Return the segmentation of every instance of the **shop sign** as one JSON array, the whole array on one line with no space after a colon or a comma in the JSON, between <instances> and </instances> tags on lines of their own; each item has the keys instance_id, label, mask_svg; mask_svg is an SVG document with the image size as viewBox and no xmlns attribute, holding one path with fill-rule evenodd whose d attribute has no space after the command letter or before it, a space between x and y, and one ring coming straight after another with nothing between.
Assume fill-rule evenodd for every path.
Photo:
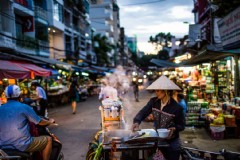
<instances>
[{"instance_id":1,"label":"shop sign","mask_svg":"<svg viewBox=\"0 0 240 160\"><path fill-rule=\"evenodd\" d=\"M188 46L190 46L190 47L195 45L196 44L196 40L200 38L201 38L201 29L202 25L200 24L193 24L189 25L189 41Z\"/></svg>"},{"instance_id":2,"label":"shop sign","mask_svg":"<svg viewBox=\"0 0 240 160\"><path fill-rule=\"evenodd\" d=\"M218 20L218 25L221 38L223 47L225 49L233 49L240 45L240 7L239 7L233 11L226 16L222 19L219 22Z\"/></svg>"},{"instance_id":3,"label":"shop sign","mask_svg":"<svg viewBox=\"0 0 240 160\"><path fill-rule=\"evenodd\" d=\"M34 30L34 24L33 17L31 16L27 16L22 18L24 22L23 29L24 32L33 32Z\"/></svg>"},{"instance_id":4,"label":"shop sign","mask_svg":"<svg viewBox=\"0 0 240 160\"><path fill-rule=\"evenodd\" d=\"M217 22L221 19L219 18L214 18L214 31L213 29L214 34L212 35L214 35L213 39L214 37L214 42L220 44L221 44L222 40L221 42L221 39L218 26Z\"/></svg>"}]
</instances>

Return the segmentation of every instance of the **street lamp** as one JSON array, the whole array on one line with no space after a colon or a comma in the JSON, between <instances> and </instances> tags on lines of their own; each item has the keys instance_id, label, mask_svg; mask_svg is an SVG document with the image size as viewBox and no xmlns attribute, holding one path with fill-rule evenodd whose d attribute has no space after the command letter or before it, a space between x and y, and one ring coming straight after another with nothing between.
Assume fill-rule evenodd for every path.
<instances>
[{"instance_id":1,"label":"street lamp","mask_svg":"<svg viewBox=\"0 0 240 160\"><path fill-rule=\"evenodd\" d=\"M200 37L199 35L198 38L196 39L190 38L186 39L186 41L189 47L190 46L191 46L190 42L194 42L194 44L191 45L194 45L195 43L196 41L197 45L198 50L199 49L202 41L199 37Z\"/></svg>"}]
</instances>

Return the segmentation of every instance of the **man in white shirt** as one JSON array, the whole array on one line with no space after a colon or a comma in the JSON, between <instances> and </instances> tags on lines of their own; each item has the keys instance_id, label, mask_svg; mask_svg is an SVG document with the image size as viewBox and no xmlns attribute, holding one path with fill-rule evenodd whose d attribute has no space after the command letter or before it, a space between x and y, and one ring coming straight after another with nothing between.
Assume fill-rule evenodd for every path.
<instances>
[{"instance_id":1,"label":"man in white shirt","mask_svg":"<svg viewBox=\"0 0 240 160\"><path fill-rule=\"evenodd\" d=\"M107 79L103 79L102 81L102 85L103 85L99 94L99 100L101 101L107 98L111 99L112 100L118 100L118 93L116 89L109 85L108 81Z\"/></svg>"},{"instance_id":2,"label":"man in white shirt","mask_svg":"<svg viewBox=\"0 0 240 160\"><path fill-rule=\"evenodd\" d=\"M48 105L46 93L45 91L37 81L32 81L31 85L31 89L36 91L37 96L34 98L32 99L38 102L40 106L40 109L38 114L41 116L45 117L46 112Z\"/></svg>"}]
</instances>

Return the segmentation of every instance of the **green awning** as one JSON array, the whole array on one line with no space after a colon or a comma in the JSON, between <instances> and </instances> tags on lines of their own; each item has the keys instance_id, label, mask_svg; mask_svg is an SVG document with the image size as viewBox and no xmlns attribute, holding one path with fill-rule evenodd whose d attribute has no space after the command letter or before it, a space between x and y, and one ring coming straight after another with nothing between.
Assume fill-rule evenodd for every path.
<instances>
[{"instance_id":1,"label":"green awning","mask_svg":"<svg viewBox=\"0 0 240 160\"><path fill-rule=\"evenodd\" d=\"M234 53L223 51L219 51L203 50L205 51L201 51L198 55L194 56L190 59L184 62L184 65L199 65L197 64L212 62L223 59L227 57L236 55L240 55L240 53Z\"/></svg>"}]
</instances>

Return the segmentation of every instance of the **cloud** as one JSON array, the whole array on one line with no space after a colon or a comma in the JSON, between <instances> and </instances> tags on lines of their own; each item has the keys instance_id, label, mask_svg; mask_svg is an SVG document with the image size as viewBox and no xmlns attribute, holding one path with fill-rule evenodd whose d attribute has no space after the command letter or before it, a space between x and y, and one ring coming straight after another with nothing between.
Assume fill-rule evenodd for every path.
<instances>
[{"instance_id":1,"label":"cloud","mask_svg":"<svg viewBox=\"0 0 240 160\"><path fill-rule=\"evenodd\" d=\"M169 12L167 17L170 17L172 19L180 19L180 20L184 19L188 19L192 18L192 14L191 11L192 7L188 6L175 6L171 8L170 7L170 12Z\"/></svg>"},{"instance_id":2,"label":"cloud","mask_svg":"<svg viewBox=\"0 0 240 160\"><path fill-rule=\"evenodd\" d=\"M125 28L125 34L130 37L137 34L137 38L139 49L144 48L150 48L148 42L150 35L154 36L160 32L168 33L169 32L177 37L182 37L188 33L188 24L184 24L183 22L193 23L194 17L193 13L191 12L193 7L193 0L167 0L152 4L145 5L127 6L120 5L123 4L130 4L134 3L149 2L146 0L128 0L127 2L124 0L118 0L120 8L120 25ZM140 47L143 45L145 47ZM146 50L141 50L144 51Z\"/></svg>"},{"instance_id":3,"label":"cloud","mask_svg":"<svg viewBox=\"0 0 240 160\"><path fill-rule=\"evenodd\" d=\"M131 7L123 8L122 10L124 14L132 13L136 12L135 13L141 12L139 11L143 12L141 11L146 11L147 9L143 7L137 6L135 7Z\"/></svg>"}]
</instances>

